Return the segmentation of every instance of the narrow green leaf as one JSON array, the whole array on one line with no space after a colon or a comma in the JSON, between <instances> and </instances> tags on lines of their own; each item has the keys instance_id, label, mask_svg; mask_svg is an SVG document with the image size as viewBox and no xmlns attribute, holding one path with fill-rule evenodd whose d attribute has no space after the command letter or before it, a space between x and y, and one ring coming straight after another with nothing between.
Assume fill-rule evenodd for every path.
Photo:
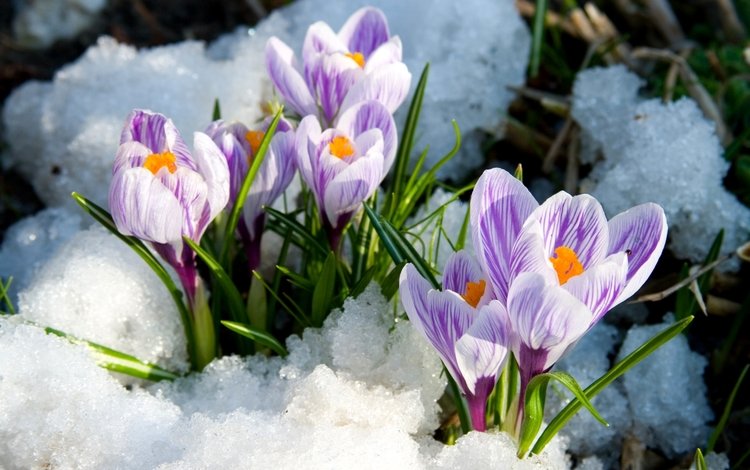
<instances>
[{"instance_id":1,"label":"narrow green leaf","mask_svg":"<svg viewBox=\"0 0 750 470\"><path fill-rule=\"evenodd\" d=\"M700 448L699 447L696 451L694 459L695 469L698 470L708 470L704 457Z\"/></svg>"},{"instance_id":2,"label":"narrow green leaf","mask_svg":"<svg viewBox=\"0 0 750 470\"><path fill-rule=\"evenodd\" d=\"M420 274L432 284L434 288L439 289L439 285L428 265L425 261L399 231L394 228L390 223L377 214L368 206L364 204L365 211L372 223L375 230L389 253L395 264L399 264L405 261L412 263L416 268Z\"/></svg>"},{"instance_id":3,"label":"narrow green leaf","mask_svg":"<svg viewBox=\"0 0 750 470\"><path fill-rule=\"evenodd\" d=\"M514 177L521 182L523 182L523 168L521 164L519 163L516 168L514 172Z\"/></svg>"},{"instance_id":4,"label":"narrow green leaf","mask_svg":"<svg viewBox=\"0 0 750 470\"><path fill-rule=\"evenodd\" d=\"M81 344L86 346L94 355L97 365L103 368L128 375L134 377L153 381L168 380L173 380L179 377L178 374L168 371L158 366L139 359L134 356L124 353L90 341L84 340L68 334L60 330L49 327L44 327L46 333L61 337L74 344Z\"/></svg>"},{"instance_id":5,"label":"narrow green leaf","mask_svg":"<svg viewBox=\"0 0 750 470\"><path fill-rule=\"evenodd\" d=\"M277 222L282 226L288 229L293 233L301 238L305 243L299 246L307 251L313 251L322 257L327 256L328 250L328 246L317 239L312 235L310 230L301 224L291 216L278 211L270 207L266 207L266 212L271 220L268 222Z\"/></svg>"},{"instance_id":6,"label":"narrow green leaf","mask_svg":"<svg viewBox=\"0 0 750 470\"><path fill-rule=\"evenodd\" d=\"M293 301L287 302L278 295L276 290L272 289L265 281L258 271L253 271L253 275L266 289L266 290L277 303L283 308L299 323L304 327L308 327L313 326L311 321Z\"/></svg>"},{"instance_id":7,"label":"narrow green leaf","mask_svg":"<svg viewBox=\"0 0 750 470\"><path fill-rule=\"evenodd\" d=\"M287 356L288 352L278 340L268 333L257 329L248 324L223 320L221 322L224 326L233 331L256 342L257 343L272 350L283 357Z\"/></svg>"},{"instance_id":8,"label":"narrow green leaf","mask_svg":"<svg viewBox=\"0 0 750 470\"><path fill-rule=\"evenodd\" d=\"M215 121L221 119L221 114L220 103L218 98L215 98L213 110L212 115L212 120Z\"/></svg>"},{"instance_id":9,"label":"narrow green leaf","mask_svg":"<svg viewBox=\"0 0 750 470\"><path fill-rule=\"evenodd\" d=\"M277 265L276 268L280 273L288 277L290 282L294 285L306 291L312 292L315 287L315 281L305 276L300 274L285 266Z\"/></svg>"},{"instance_id":10,"label":"narrow green leaf","mask_svg":"<svg viewBox=\"0 0 750 470\"><path fill-rule=\"evenodd\" d=\"M231 317L236 321L246 320L244 304L241 295L229 276L218 261L212 257L200 246L188 237L183 237L183 239L197 255L204 262L211 272L217 282L217 284L227 302Z\"/></svg>"},{"instance_id":11,"label":"narrow green leaf","mask_svg":"<svg viewBox=\"0 0 750 470\"><path fill-rule=\"evenodd\" d=\"M374 266L365 271L356 282L352 287L349 296L356 298L361 294L375 277L376 267Z\"/></svg>"},{"instance_id":12,"label":"narrow green leaf","mask_svg":"<svg viewBox=\"0 0 750 470\"><path fill-rule=\"evenodd\" d=\"M593 406L573 376L560 370L537 375L528 383L525 400L525 411L518 451L518 457L523 458L527 453L538 433L544 419L544 404L548 382L553 379L558 381L571 391L587 410L604 426L609 426Z\"/></svg>"},{"instance_id":13,"label":"narrow green leaf","mask_svg":"<svg viewBox=\"0 0 750 470\"><path fill-rule=\"evenodd\" d=\"M450 374L445 366L443 368L443 373L447 376L452 396L453 395L459 416L461 427L463 434L468 434L471 430L471 422L469 416L467 405L464 400L461 394L458 386L454 379Z\"/></svg>"},{"instance_id":14,"label":"narrow green leaf","mask_svg":"<svg viewBox=\"0 0 750 470\"><path fill-rule=\"evenodd\" d=\"M538 73L541 60L545 25L545 19L547 8L547 0L537 0L533 21L532 32L532 43L529 69L530 69L529 77L535 77Z\"/></svg>"},{"instance_id":15,"label":"narrow green leaf","mask_svg":"<svg viewBox=\"0 0 750 470\"><path fill-rule=\"evenodd\" d=\"M470 222L470 210L467 209L464 218L458 238L456 242L456 250L460 250L465 247L466 239L466 235L467 235Z\"/></svg>"},{"instance_id":16,"label":"narrow green leaf","mask_svg":"<svg viewBox=\"0 0 750 470\"><path fill-rule=\"evenodd\" d=\"M315 326L322 326L323 321L331 309L336 279L336 255L330 251L324 262L313 292L311 309L312 311L312 321Z\"/></svg>"},{"instance_id":17,"label":"narrow green leaf","mask_svg":"<svg viewBox=\"0 0 750 470\"><path fill-rule=\"evenodd\" d=\"M399 263L388 273L384 279L381 284L381 292L384 297L389 300L395 295L398 290L399 286L399 281L401 272L406 264L405 260L404 262Z\"/></svg>"},{"instance_id":18,"label":"narrow green leaf","mask_svg":"<svg viewBox=\"0 0 750 470\"><path fill-rule=\"evenodd\" d=\"M234 235L248 194L251 186L263 162L272 138L275 133L278 124L283 114L283 106L277 112L265 133L246 176L234 202L226 227L225 236L222 246L220 259L222 266L227 266L230 247L234 239Z\"/></svg>"},{"instance_id":19,"label":"narrow green leaf","mask_svg":"<svg viewBox=\"0 0 750 470\"><path fill-rule=\"evenodd\" d=\"M415 136L423 101L424 94L429 73L430 64L426 63L422 72L409 108L403 131L395 160L395 169L393 181L393 186L391 192L394 196L392 208L398 204L398 200L403 191L403 185L407 174L410 157L414 142Z\"/></svg>"},{"instance_id":20,"label":"narrow green leaf","mask_svg":"<svg viewBox=\"0 0 750 470\"><path fill-rule=\"evenodd\" d=\"M156 274L168 290L179 312L188 347L188 352L192 367L196 368L195 342L192 327L192 319L184 300L182 292L173 281L171 276L160 262L151 252L142 241L135 237L123 235L117 228L110 214L105 210L78 193L73 192L72 196L75 200L88 214L114 235L124 242L141 257Z\"/></svg>"},{"instance_id":21,"label":"narrow green leaf","mask_svg":"<svg viewBox=\"0 0 750 470\"><path fill-rule=\"evenodd\" d=\"M586 388L584 392L589 401L611 383L645 358L662 345L678 334L688 326L693 319L692 316L676 322L654 336L617 363L606 373ZM575 397L549 424L542 433L532 449L532 453L539 454L546 445L575 414L582 407L582 401Z\"/></svg>"},{"instance_id":22,"label":"narrow green leaf","mask_svg":"<svg viewBox=\"0 0 750 470\"><path fill-rule=\"evenodd\" d=\"M16 312L11 299L10 300L9 291L10 287L13 281L13 277L10 275L4 283L1 277L0 280L0 304L4 303L6 305L8 314L15 314Z\"/></svg>"},{"instance_id":23,"label":"narrow green leaf","mask_svg":"<svg viewBox=\"0 0 750 470\"><path fill-rule=\"evenodd\" d=\"M722 413L722 415L717 425L709 439L706 452L708 453L714 450L717 440L724 430L728 421L732 407L733 407L734 401L742 383L750 367L750 365L745 365L737 381L734 386Z\"/></svg>"}]
</instances>

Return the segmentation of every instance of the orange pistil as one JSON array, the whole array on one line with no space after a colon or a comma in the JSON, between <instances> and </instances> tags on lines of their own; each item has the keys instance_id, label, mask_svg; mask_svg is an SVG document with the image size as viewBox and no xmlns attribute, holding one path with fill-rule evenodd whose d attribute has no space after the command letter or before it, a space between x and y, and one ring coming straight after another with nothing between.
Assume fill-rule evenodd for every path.
<instances>
[{"instance_id":1,"label":"orange pistil","mask_svg":"<svg viewBox=\"0 0 750 470\"><path fill-rule=\"evenodd\" d=\"M564 246L559 246L554 250L555 256L549 258L558 276L559 281L561 285L565 284L572 277L582 274L584 270L583 266L579 260L574 250Z\"/></svg>"},{"instance_id":2,"label":"orange pistil","mask_svg":"<svg viewBox=\"0 0 750 470\"><path fill-rule=\"evenodd\" d=\"M152 154L148 155L142 166L156 175L161 168L166 167L170 173L174 173L177 168L175 155L169 151L164 151L166 152Z\"/></svg>"},{"instance_id":3,"label":"orange pistil","mask_svg":"<svg viewBox=\"0 0 750 470\"><path fill-rule=\"evenodd\" d=\"M465 292L461 297L470 305L475 308L478 304L481 298L485 294L486 283L483 279L478 282L467 282Z\"/></svg>"},{"instance_id":4,"label":"orange pistil","mask_svg":"<svg viewBox=\"0 0 750 470\"><path fill-rule=\"evenodd\" d=\"M252 153L252 155L255 155L265 135L265 132L261 131L250 130L245 134L245 138L250 145Z\"/></svg>"},{"instance_id":5,"label":"orange pistil","mask_svg":"<svg viewBox=\"0 0 750 470\"><path fill-rule=\"evenodd\" d=\"M329 144L329 150L331 154L341 159L343 159L352 156L355 152L354 147L352 143L347 137L343 136L335 136Z\"/></svg>"},{"instance_id":6,"label":"orange pistil","mask_svg":"<svg viewBox=\"0 0 750 470\"><path fill-rule=\"evenodd\" d=\"M345 54L346 56L356 62L360 68L364 68L365 64L365 59L363 54L359 52L352 52L354 53L349 53Z\"/></svg>"}]
</instances>

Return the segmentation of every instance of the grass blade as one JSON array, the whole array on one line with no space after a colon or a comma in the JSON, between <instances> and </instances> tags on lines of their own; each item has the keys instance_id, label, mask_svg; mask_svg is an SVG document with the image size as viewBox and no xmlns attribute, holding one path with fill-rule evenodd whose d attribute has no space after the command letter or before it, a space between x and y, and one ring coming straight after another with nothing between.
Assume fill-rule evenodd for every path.
<instances>
[{"instance_id":1,"label":"grass blade","mask_svg":"<svg viewBox=\"0 0 750 470\"><path fill-rule=\"evenodd\" d=\"M694 317L690 316L673 324L657 334L612 367L609 371L586 388L584 392L589 400L599 393L607 386L658 348L678 334L689 325ZM578 398L574 398L549 424L542 433L531 452L537 454L543 450L546 445L575 414L581 408L582 403Z\"/></svg>"},{"instance_id":2,"label":"grass blade","mask_svg":"<svg viewBox=\"0 0 750 470\"><path fill-rule=\"evenodd\" d=\"M225 237L222 246L220 258L222 266L227 266L229 253L229 249L234 238L234 236L244 204L251 186L263 162L272 138L283 113L283 107L278 110L263 137L249 169L244 179L233 206L226 227Z\"/></svg>"},{"instance_id":3,"label":"grass blade","mask_svg":"<svg viewBox=\"0 0 750 470\"><path fill-rule=\"evenodd\" d=\"M321 258L328 255L328 246L313 236L309 230L288 214L285 214L270 207L266 207L266 212L269 216L269 223L276 223L290 230L294 234L298 236L304 241L304 245L300 245L300 247L311 251L315 251Z\"/></svg>"},{"instance_id":4,"label":"grass blade","mask_svg":"<svg viewBox=\"0 0 750 470\"><path fill-rule=\"evenodd\" d=\"M703 454L700 448L699 447L696 451L694 458L694 462L695 468L697 470L708 470Z\"/></svg>"},{"instance_id":5,"label":"grass blade","mask_svg":"<svg viewBox=\"0 0 750 470\"><path fill-rule=\"evenodd\" d=\"M532 32L532 43L529 70L530 77L535 77L538 73L541 60L542 51L545 26L545 19L547 8L547 0L537 0L534 14Z\"/></svg>"},{"instance_id":6,"label":"grass blade","mask_svg":"<svg viewBox=\"0 0 750 470\"><path fill-rule=\"evenodd\" d=\"M318 279L313 290L311 310L312 310L312 321L315 326L322 326L324 320L330 310L333 301L336 278L336 255L330 250L324 263Z\"/></svg>"},{"instance_id":7,"label":"grass blade","mask_svg":"<svg viewBox=\"0 0 750 470\"><path fill-rule=\"evenodd\" d=\"M287 356L288 352L281 343L268 333L257 329L248 324L223 320L220 322L229 329L255 342L272 350L283 357Z\"/></svg>"},{"instance_id":8,"label":"grass blade","mask_svg":"<svg viewBox=\"0 0 750 470\"><path fill-rule=\"evenodd\" d=\"M750 365L745 365L737 381L734 386L722 413L721 417L714 431L709 439L706 452L708 453L714 450L716 442L726 426L732 408L737 394L750 366Z\"/></svg>"},{"instance_id":9,"label":"grass blade","mask_svg":"<svg viewBox=\"0 0 750 470\"><path fill-rule=\"evenodd\" d=\"M102 345L75 337L64 332L50 327L44 327L46 333L61 337L74 344L81 344L86 346L93 354L98 365L103 368L128 375L134 377L153 381L168 380L173 380L179 377L179 375L128 354L112 349Z\"/></svg>"},{"instance_id":10,"label":"grass blade","mask_svg":"<svg viewBox=\"0 0 750 470\"><path fill-rule=\"evenodd\" d=\"M4 303L7 308L7 314L15 314L16 311L13 305L12 301L9 296L9 290L11 285L13 281L13 276L8 276L7 281L3 281L0 277L0 304Z\"/></svg>"},{"instance_id":11,"label":"grass blade","mask_svg":"<svg viewBox=\"0 0 750 470\"><path fill-rule=\"evenodd\" d=\"M123 235L117 228L111 216L107 211L76 192L72 192L72 196L81 207L98 222L132 249L149 265L165 286L172 297L180 316L188 347L188 352L192 366L196 367L195 343L192 328L192 319L184 300L182 291L177 286L170 275L161 263L146 246L141 240L135 237Z\"/></svg>"}]
</instances>

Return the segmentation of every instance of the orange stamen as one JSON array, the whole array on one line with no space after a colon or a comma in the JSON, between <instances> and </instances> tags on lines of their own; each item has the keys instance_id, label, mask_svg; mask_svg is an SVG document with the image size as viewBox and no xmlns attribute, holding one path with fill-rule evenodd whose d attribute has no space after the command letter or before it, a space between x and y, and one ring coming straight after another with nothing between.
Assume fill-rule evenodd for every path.
<instances>
[{"instance_id":1,"label":"orange stamen","mask_svg":"<svg viewBox=\"0 0 750 470\"><path fill-rule=\"evenodd\" d=\"M478 282L467 282L466 287L465 293L461 297L470 305L475 308L478 304L481 298L485 294L486 283L483 279Z\"/></svg>"},{"instance_id":2,"label":"orange stamen","mask_svg":"<svg viewBox=\"0 0 750 470\"><path fill-rule=\"evenodd\" d=\"M365 59L363 54L359 52L352 52L354 53L349 53L345 54L346 56L347 57L353 60L357 63L360 68L364 68L365 63Z\"/></svg>"},{"instance_id":3,"label":"orange stamen","mask_svg":"<svg viewBox=\"0 0 750 470\"><path fill-rule=\"evenodd\" d=\"M574 250L564 246L559 246L554 250L555 256L549 258L558 276L559 281L561 285L565 284L572 277L582 274L584 270L583 266L579 260Z\"/></svg>"},{"instance_id":4,"label":"orange stamen","mask_svg":"<svg viewBox=\"0 0 750 470\"><path fill-rule=\"evenodd\" d=\"M250 130L245 134L245 138L251 146L252 155L256 154L261 142L265 135L265 132L261 131Z\"/></svg>"},{"instance_id":5,"label":"orange stamen","mask_svg":"<svg viewBox=\"0 0 750 470\"><path fill-rule=\"evenodd\" d=\"M156 175L161 168L166 167L170 173L174 173L177 168L175 161L176 161L175 155L169 151L164 151L166 152L152 154L148 155L142 166Z\"/></svg>"},{"instance_id":6,"label":"orange stamen","mask_svg":"<svg viewBox=\"0 0 750 470\"><path fill-rule=\"evenodd\" d=\"M352 156L355 152L354 147L352 143L347 137L343 136L335 136L329 144L329 150L331 154L341 159Z\"/></svg>"}]
</instances>

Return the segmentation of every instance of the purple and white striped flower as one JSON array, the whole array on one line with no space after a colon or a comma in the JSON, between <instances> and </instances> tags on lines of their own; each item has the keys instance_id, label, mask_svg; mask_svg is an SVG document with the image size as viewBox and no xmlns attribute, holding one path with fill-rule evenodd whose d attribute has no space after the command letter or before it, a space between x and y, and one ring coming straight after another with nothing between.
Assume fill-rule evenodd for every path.
<instances>
[{"instance_id":1,"label":"purple and white striped flower","mask_svg":"<svg viewBox=\"0 0 750 470\"><path fill-rule=\"evenodd\" d=\"M473 241L480 262L501 302L506 305L512 327L513 347L525 384L534 375L548 370L556 360L611 308L625 300L641 287L653 270L665 244L667 231L666 219L662 208L655 204L642 204L620 214L608 222L598 201L589 195L572 196L562 191L539 205L525 187L511 175L503 170L487 170L479 179L472 195L471 218Z\"/></svg>"},{"instance_id":2,"label":"purple and white striped flower","mask_svg":"<svg viewBox=\"0 0 750 470\"><path fill-rule=\"evenodd\" d=\"M506 360L508 347L508 321L506 309L499 301L495 300L491 287L476 261L463 251L453 253L446 264L443 275L443 291L435 290L417 271L413 265L407 263L400 275L400 296L405 310L411 322L427 339L437 351L447 369L467 399L473 428L483 432L486 428L485 408L487 399L496 383Z\"/></svg>"},{"instance_id":3,"label":"purple and white striped flower","mask_svg":"<svg viewBox=\"0 0 750 470\"><path fill-rule=\"evenodd\" d=\"M266 44L266 66L274 85L290 107L302 116L318 115L322 122L331 125L342 111L361 101L373 100L380 101L393 114L407 96L412 76L402 61L402 46L398 36L390 36L386 17L380 10L367 6L354 13L337 34L325 22L318 22L310 26L303 44L301 66L297 61L292 49L276 37L271 37Z\"/></svg>"},{"instance_id":4,"label":"purple and white striped flower","mask_svg":"<svg viewBox=\"0 0 750 470\"><path fill-rule=\"evenodd\" d=\"M290 183L296 171L295 134L291 125L286 119L281 119L262 163L248 192L237 228L247 255L249 270L256 269L260 262L260 243L265 221L264 206L272 204L284 191ZM212 123L206 132L220 148L228 163L230 179L230 199L226 209L231 210L271 120L267 119L259 130L251 130L241 123L230 124L220 120Z\"/></svg>"},{"instance_id":5,"label":"purple and white striped flower","mask_svg":"<svg viewBox=\"0 0 750 470\"><path fill-rule=\"evenodd\" d=\"M217 146L206 133L194 133L194 150L192 155L171 120L160 114L145 110L134 110L129 116L124 127L113 168L113 176L109 193L109 204L113 219L120 232L151 242L156 251L177 271L190 303L194 300L199 280L195 265L195 253L184 243L183 236L199 242L208 225L227 203L229 196L229 173L226 160Z\"/></svg>"},{"instance_id":6,"label":"purple and white striped flower","mask_svg":"<svg viewBox=\"0 0 750 470\"><path fill-rule=\"evenodd\" d=\"M314 195L323 224L327 229L332 248L336 251L341 233L354 214L360 209L361 203L375 192L394 162L397 146L396 127L390 112L378 101L367 101L355 105L344 111L333 128L322 130L316 117L311 115L304 118L297 128L297 165L302 177Z\"/></svg>"}]
</instances>

